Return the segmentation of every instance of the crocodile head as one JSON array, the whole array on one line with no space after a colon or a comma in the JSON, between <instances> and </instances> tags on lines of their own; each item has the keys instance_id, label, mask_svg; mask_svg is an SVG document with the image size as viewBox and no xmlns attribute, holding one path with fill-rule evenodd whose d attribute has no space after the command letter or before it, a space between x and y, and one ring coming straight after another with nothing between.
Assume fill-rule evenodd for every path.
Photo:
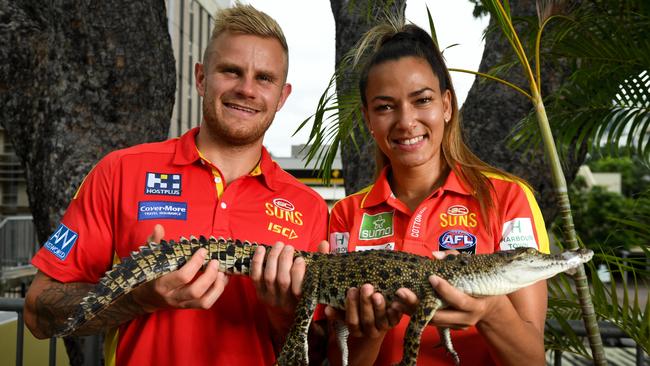
<instances>
[{"instance_id":1,"label":"crocodile head","mask_svg":"<svg viewBox=\"0 0 650 366\"><path fill-rule=\"evenodd\" d=\"M588 261L593 257L593 251L586 249L580 249L576 251L567 251L557 254L544 254L532 248L519 248L517 249L497 252L491 255L484 256L480 255L463 257L452 261L464 262L465 270L463 274L456 277L452 284L467 293L476 296L500 295L509 293L530 285L538 281L549 278L561 272L574 272L579 265Z\"/></svg>"}]
</instances>

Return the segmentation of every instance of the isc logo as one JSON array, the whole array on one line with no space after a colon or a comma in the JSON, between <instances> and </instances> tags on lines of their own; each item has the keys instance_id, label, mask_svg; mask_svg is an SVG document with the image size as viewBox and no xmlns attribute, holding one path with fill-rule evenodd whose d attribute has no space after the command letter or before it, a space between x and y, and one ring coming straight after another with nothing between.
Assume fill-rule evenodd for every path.
<instances>
[{"instance_id":1,"label":"isc logo","mask_svg":"<svg viewBox=\"0 0 650 366\"><path fill-rule=\"evenodd\" d=\"M298 236L295 231L295 230L276 224L269 222L267 229L268 230L286 237L289 239L294 239L298 237Z\"/></svg>"}]
</instances>

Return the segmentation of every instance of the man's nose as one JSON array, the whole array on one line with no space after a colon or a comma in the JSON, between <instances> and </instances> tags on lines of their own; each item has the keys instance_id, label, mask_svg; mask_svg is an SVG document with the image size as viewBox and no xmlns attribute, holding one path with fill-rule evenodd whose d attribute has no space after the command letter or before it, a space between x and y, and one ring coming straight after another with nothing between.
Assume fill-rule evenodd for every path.
<instances>
[{"instance_id":1,"label":"man's nose","mask_svg":"<svg viewBox=\"0 0 650 366\"><path fill-rule=\"evenodd\" d=\"M253 97L254 97L255 93L255 82L254 78L244 76L240 78L236 88L236 92L248 98Z\"/></svg>"}]
</instances>

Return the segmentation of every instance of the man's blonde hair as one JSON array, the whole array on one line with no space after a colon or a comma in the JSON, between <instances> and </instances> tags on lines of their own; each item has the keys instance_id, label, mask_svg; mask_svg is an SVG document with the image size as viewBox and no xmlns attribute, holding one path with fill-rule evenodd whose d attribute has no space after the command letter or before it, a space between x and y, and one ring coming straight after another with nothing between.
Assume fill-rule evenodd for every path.
<instances>
[{"instance_id":1,"label":"man's blonde hair","mask_svg":"<svg viewBox=\"0 0 650 366\"><path fill-rule=\"evenodd\" d=\"M232 7L219 10L215 15L215 21L209 44L204 55L204 64L207 60L207 57L212 43L219 35L225 32L253 35L264 37L274 38L278 40L285 52L288 65L288 45L282 29L279 25L272 17L248 4L241 4L238 0Z\"/></svg>"}]
</instances>

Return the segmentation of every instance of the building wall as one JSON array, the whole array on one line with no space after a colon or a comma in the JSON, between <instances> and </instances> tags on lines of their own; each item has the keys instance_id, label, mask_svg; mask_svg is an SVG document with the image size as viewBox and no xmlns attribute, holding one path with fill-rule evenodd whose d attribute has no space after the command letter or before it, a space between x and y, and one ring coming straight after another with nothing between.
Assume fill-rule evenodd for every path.
<instances>
[{"instance_id":1,"label":"building wall","mask_svg":"<svg viewBox=\"0 0 650 366\"><path fill-rule=\"evenodd\" d=\"M198 126L202 118L200 98L195 89L194 67L196 63L202 61L203 52L208 43L213 26L213 15L218 9L230 6L231 0L166 0L170 35L176 64L177 83L176 98L169 130L169 137L177 137L193 127Z\"/></svg>"}]
</instances>

